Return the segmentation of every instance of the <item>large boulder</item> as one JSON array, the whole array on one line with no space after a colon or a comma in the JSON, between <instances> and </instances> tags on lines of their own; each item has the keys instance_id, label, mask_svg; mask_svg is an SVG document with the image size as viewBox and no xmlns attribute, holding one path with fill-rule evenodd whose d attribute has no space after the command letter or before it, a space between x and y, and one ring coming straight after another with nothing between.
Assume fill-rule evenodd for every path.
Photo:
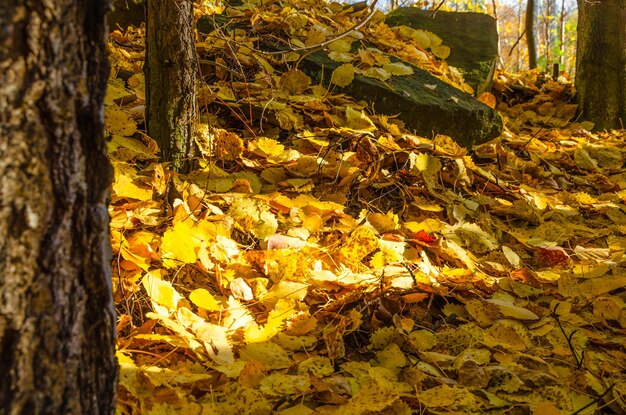
<instances>
[{"instance_id":1,"label":"large boulder","mask_svg":"<svg viewBox=\"0 0 626 415\"><path fill-rule=\"evenodd\" d=\"M393 76L386 81L386 85L379 81L357 74L353 81L343 88L335 87L335 91L342 92L358 100L366 101L379 113L398 116L408 128L425 137L431 137L435 134L450 135L459 145L469 148L473 145L482 143L498 136L502 130L502 122L498 113L472 96L438 79L426 71L404 62L413 68L414 73L410 75ZM341 64L330 59L324 51L318 51L304 57L299 67L317 82L330 80L332 72Z\"/></svg>"},{"instance_id":2,"label":"large boulder","mask_svg":"<svg viewBox=\"0 0 626 415\"><path fill-rule=\"evenodd\" d=\"M498 39L496 23L495 19L485 14L466 12L451 12L439 11L432 17L432 12L411 7L400 7L389 14L385 21L390 27L404 25L416 29L428 30L442 38L444 44L451 48L450 56L446 59L447 63L458 68L462 73L467 83L474 88L477 95L490 90L498 54Z\"/></svg>"}]
</instances>

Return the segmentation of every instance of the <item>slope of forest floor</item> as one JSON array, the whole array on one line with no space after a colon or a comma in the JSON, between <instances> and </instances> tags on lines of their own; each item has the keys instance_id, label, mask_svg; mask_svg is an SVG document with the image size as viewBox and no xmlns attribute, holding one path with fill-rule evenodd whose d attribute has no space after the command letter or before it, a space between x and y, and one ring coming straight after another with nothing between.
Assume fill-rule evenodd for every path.
<instances>
[{"instance_id":1,"label":"slope of forest floor","mask_svg":"<svg viewBox=\"0 0 626 415\"><path fill-rule=\"evenodd\" d=\"M429 139L404 130L402 123L318 84L293 67L298 56L257 54L263 32L253 39L236 28L215 38L200 39L197 47L202 69L199 169L183 176L159 161L157 145L143 133L143 31L134 29L111 34L112 73L106 100L106 120L111 160L115 168L111 212L115 296L119 314L118 345L121 369L118 414L429 414L617 414L626 412L626 214L625 131L591 133L589 124L575 122L571 83L562 76L558 82L533 73L498 75L493 94L481 98L499 109L507 125L502 137L467 151L442 134ZM256 12L243 9L229 10L233 18L246 19L279 39L291 37L294 47L315 44L358 23L367 12L309 5L306 13L275 5ZM451 83L460 82L440 57L442 49L423 47L421 35L402 39L375 17L357 33L376 40L378 50L363 50L358 70L365 72L367 58L378 76L402 76L399 70L375 62L390 53L416 63Z\"/></svg>"}]
</instances>

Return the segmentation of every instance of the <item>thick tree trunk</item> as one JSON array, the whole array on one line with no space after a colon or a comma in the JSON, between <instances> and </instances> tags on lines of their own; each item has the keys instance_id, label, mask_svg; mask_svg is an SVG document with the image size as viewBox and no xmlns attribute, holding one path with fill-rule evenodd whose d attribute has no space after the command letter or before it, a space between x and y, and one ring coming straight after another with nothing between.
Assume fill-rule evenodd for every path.
<instances>
[{"instance_id":1,"label":"thick tree trunk","mask_svg":"<svg viewBox=\"0 0 626 415\"><path fill-rule=\"evenodd\" d=\"M188 172L191 157L195 155L194 127L196 112L196 100L195 87L197 68L194 42L193 19L193 2L189 0L146 0L146 59L145 68L146 90L146 120L148 135L155 139L161 149L162 156L165 161L171 161L175 170Z\"/></svg>"},{"instance_id":2,"label":"thick tree trunk","mask_svg":"<svg viewBox=\"0 0 626 415\"><path fill-rule=\"evenodd\" d=\"M525 19L525 29L527 45L528 55L529 69L535 69L537 66L537 52L536 47L535 24L535 0L527 0L527 5Z\"/></svg>"},{"instance_id":3,"label":"thick tree trunk","mask_svg":"<svg viewBox=\"0 0 626 415\"><path fill-rule=\"evenodd\" d=\"M578 0L579 11L577 35L577 53L576 76L575 82L579 101L579 109L584 119L594 122L596 129L625 128L626 122L626 0L604 0L600 2L587 2L583 0Z\"/></svg>"},{"instance_id":4,"label":"thick tree trunk","mask_svg":"<svg viewBox=\"0 0 626 415\"><path fill-rule=\"evenodd\" d=\"M105 152L102 103L108 74L105 21L106 0L51 0L44 2L32 0L1 0L0 5L0 374L0 413L6 415L29 414L114 414L117 372L114 345L115 316L112 302L107 201L111 170Z\"/></svg>"}]
</instances>

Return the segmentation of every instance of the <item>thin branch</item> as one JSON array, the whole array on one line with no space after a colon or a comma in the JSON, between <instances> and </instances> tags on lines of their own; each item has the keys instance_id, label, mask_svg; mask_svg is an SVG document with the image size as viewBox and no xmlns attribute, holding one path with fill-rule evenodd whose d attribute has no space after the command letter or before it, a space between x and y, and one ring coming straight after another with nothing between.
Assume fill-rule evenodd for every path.
<instances>
[{"instance_id":1,"label":"thin branch","mask_svg":"<svg viewBox=\"0 0 626 415\"><path fill-rule=\"evenodd\" d=\"M324 48L330 44L347 36L353 32L358 30L366 24L373 17L376 12L375 6L378 2L378 0L374 0L370 6L370 12L362 21L345 31L323 42L313 45L303 47L295 48L291 48L287 50L283 51L279 51L269 52L256 49L243 44L239 45L247 47L251 50L265 55L276 55L283 54L291 52L295 52L310 51L316 49Z\"/></svg>"},{"instance_id":2,"label":"thin branch","mask_svg":"<svg viewBox=\"0 0 626 415\"><path fill-rule=\"evenodd\" d=\"M524 35L525 35L526 31L526 29L524 29L517 39L516 41L511 48L508 55L509 56L511 55L513 51L519 43Z\"/></svg>"},{"instance_id":3,"label":"thin branch","mask_svg":"<svg viewBox=\"0 0 626 415\"><path fill-rule=\"evenodd\" d=\"M443 5L445 2L445 0L441 0L441 2L439 4L433 11L429 17L429 18L434 19L436 14Z\"/></svg>"}]
</instances>

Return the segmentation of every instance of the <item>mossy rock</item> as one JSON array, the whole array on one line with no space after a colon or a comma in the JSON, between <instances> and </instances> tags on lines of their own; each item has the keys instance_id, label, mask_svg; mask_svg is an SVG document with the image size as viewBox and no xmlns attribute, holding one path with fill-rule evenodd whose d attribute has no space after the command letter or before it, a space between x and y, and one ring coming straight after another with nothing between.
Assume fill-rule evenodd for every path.
<instances>
[{"instance_id":1,"label":"mossy rock","mask_svg":"<svg viewBox=\"0 0 626 415\"><path fill-rule=\"evenodd\" d=\"M403 25L432 32L440 37L445 45L451 48L450 56L446 59L447 63L459 69L462 73L467 83L474 88L476 95L490 90L498 54L498 38L495 18L485 14L469 12L451 12L439 11L432 17L432 12L411 7L400 7L389 14L385 21L390 27Z\"/></svg>"},{"instance_id":2,"label":"mossy rock","mask_svg":"<svg viewBox=\"0 0 626 415\"><path fill-rule=\"evenodd\" d=\"M450 135L459 145L469 148L474 145L482 143L499 136L502 130L502 120L497 112L468 94L440 80L424 70L405 62L404 64L412 67L414 73L410 75L393 76L384 83L358 74L350 84L342 88L333 85L334 90L364 101L371 105L379 113L396 116L405 123L407 128L422 136L431 138L436 134ZM304 57L299 67L317 82L322 81L328 83L333 72L341 63L331 60L324 51L319 51Z\"/></svg>"}]
</instances>

